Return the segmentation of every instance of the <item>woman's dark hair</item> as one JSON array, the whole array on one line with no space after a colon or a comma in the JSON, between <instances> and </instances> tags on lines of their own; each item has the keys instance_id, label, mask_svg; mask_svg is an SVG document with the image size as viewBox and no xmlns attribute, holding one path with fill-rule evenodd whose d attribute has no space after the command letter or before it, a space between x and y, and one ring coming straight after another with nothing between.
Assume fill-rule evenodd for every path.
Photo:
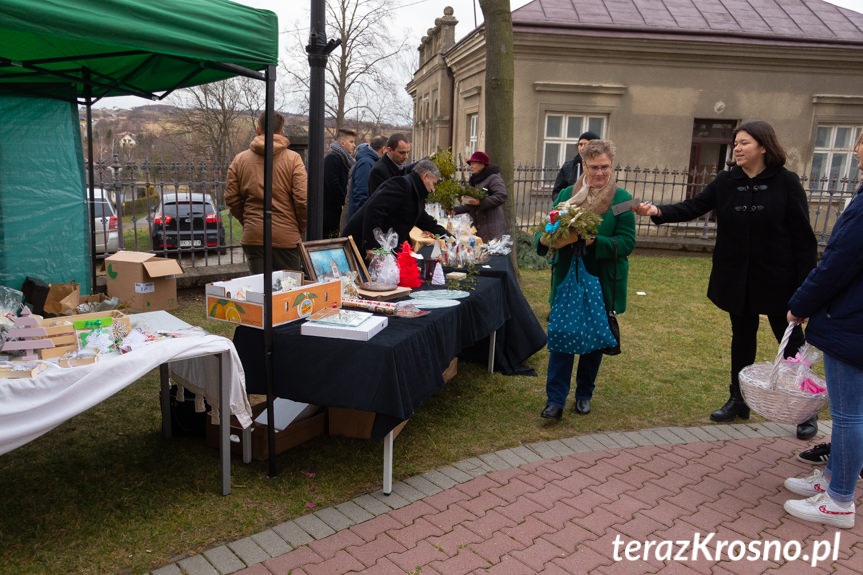
<instances>
[{"instance_id":1,"label":"woman's dark hair","mask_svg":"<svg viewBox=\"0 0 863 575\"><path fill-rule=\"evenodd\" d=\"M732 138L732 145L738 133L744 131L754 138L759 144L765 148L764 160L766 168L773 168L785 165L787 157L786 152L780 144L773 128L769 123L762 121L751 121L742 124L733 131ZM733 159L728 165L734 165Z\"/></svg>"}]
</instances>

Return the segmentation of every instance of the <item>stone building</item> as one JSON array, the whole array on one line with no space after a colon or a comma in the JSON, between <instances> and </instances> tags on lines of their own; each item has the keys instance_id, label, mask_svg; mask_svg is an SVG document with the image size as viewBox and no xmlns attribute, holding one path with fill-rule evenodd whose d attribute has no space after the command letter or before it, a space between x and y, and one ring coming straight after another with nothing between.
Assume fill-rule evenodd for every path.
<instances>
[{"instance_id":1,"label":"stone building","mask_svg":"<svg viewBox=\"0 0 863 575\"><path fill-rule=\"evenodd\" d=\"M761 119L772 123L789 155L788 168L812 176L856 177L856 166L848 149L863 127L863 15L819 0L735 0L731 2L697 2L693 0L632 0L625 2L565 0L535 0L513 12L515 91L515 162L556 167L573 156L578 135L589 128L616 142L619 162L623 165L680 169L721 167L728 155L731 130L742 121ZM485 95L485 29L482 25L457 41L454 36L456 17L448 7L419 45L419 68L407 88L414 101L413 145L416 157L450 146L461 159L485 146L484 119Z\"/></svg>"}]
</instances>

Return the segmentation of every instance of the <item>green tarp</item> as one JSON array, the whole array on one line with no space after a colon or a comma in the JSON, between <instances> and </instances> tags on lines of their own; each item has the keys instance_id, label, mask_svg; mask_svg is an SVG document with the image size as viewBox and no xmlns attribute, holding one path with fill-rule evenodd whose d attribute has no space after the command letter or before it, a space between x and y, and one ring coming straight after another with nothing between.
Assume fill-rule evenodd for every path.
<instances>
[{"instance_id":1,"label":"green tarp","mask_svg":"<svg viewBox=\"0 0 863 575\"><path fill-rule=\"evenodd\" d=\"M77 110L73 103L54 99L7 96L0 94L0 284L20 290L27 275L53 284L74 281L82 285L82 293L90 293L90 255L88 211L85 199Z\"/></svg>"},{"instance_id":2,"label":"green tarp","mask_svg":"<svg viewBox=\"0 0 863 575\"><path fill-rule=\"evenodd\" d=\"M224 0L34 0L1 0L0 5L0 84L19 84L73 83L78 96L84 96L84 70L95 85L93 97L134 94L149 94L221 80L238 74L223 63L255 70L277 64L278 44L277 16L272 12L251 8Z\"/></svg>"}]
</instances>

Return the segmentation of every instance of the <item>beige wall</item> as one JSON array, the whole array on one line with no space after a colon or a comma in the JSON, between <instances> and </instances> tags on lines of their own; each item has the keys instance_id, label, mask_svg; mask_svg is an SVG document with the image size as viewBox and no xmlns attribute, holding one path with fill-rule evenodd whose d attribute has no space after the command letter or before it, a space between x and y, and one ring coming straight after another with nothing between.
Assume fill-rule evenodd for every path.
<instances>
[{"instance_id":1,"label":"beige wall","mask_svg":"<svg viewBox=\"0 0 863 575\"><path fill-rule=\"evenodd\" d=\"M816 125L820 122L863 124L863 46L855 49L790 45L784 46L635 39L616 39L600 42L593 38L515 33L515 163L539 163L542 159L544 117L547 112L607 114L607 134L618 146L618 162L624 166L688 168L694 119L745 121L759 119L771 122L788 154L788 168L801 173L809 170ZM456 156L466 154L468 142L467 121L469 113L480 113L480 150L484 148L484 38L477 34L457 44L446 56L446 64L452 71L455 92L452 139L440 132L439 146L450 140ZM420 70L415 78L424 78L417 86L441 83Z\"/></svg>"}]
</instances>

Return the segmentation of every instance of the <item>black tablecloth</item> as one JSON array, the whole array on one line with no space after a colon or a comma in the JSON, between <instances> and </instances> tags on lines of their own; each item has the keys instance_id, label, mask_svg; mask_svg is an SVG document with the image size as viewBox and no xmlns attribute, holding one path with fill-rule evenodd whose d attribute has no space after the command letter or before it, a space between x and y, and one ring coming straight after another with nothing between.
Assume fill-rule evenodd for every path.
<instances>
[{"instance_id":1,"label":"black tablecloth","mask_svg":"<svg viewBox=\"0 0 863 575\"><path fill-rule=\"evenodd\" d=\"M508 290L502 277L479 277L475 290L456 307L434 310L427 316L411 319L388 317L388 327L367 342L300 335L300 321L276 327L273 331L274 388L276 396L317 405L357 409L377 413L371 438L381 439L400 422L410 418L418 407L443 385L442 372L462 350L474 346L504 325L511 318L506 301ZM241 326L235 330L234 343L245 370L247 393L266 394L263 330Z\"/></svg>"},{"instance_id":2,"label":"black tablecloth","mask_svg":"<svg viewBox=\"0 0 863 575\"><path fill-rule=\"evenodd\" d=\"M510 257L492 255L486 264L474 267L480 276L495 277L500 278L504 283L505 300L509 318L496 334L495 367L507 375L537 375L534 369L522 365L524 361L544 347L547 342L547 336L520 288ZM488 338L462 351L460 358L472 361L482 362L487 356Z\"/></svg>"}]
</instances>

